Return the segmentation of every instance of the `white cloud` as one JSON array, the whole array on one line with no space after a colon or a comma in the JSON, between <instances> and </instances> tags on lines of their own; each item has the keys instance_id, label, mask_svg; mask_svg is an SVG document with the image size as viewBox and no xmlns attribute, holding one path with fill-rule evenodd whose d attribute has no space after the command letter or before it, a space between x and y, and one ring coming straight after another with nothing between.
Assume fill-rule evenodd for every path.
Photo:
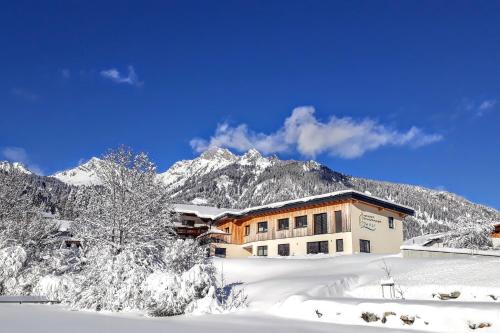
<instances>
[{"instance_id":1,"label":"white cloud","mask_svg":"<svg viewBox=\"0 0 500 333\"><path fill-rule=\"evenodd\" d=\"M122 75L116 68L112 68L107 70L103 70L99 73L104 78L112 80L113 82L121 84L122 83L136 86L140 86L144 83L140 81L139 81L137 75L133 66L128 66L128 75L126 76Z\"/></svg>"},{"instance_id":2,"label":"white cloud","mask_svg":"<svg viewBox=\"0 0 500 333\"><path fill-rule=\"evenodd\" d=\"M314 115L315 109L311 107L299 107L294 109L292 113L285 121L283 126L275 132L269 134L259 133L250 130L247 125L243 124L233 127L226 123L218 124L215 133L209 140L198 138L191 140L190 144L195 151L200 152L213 147L224 147L242 151L254 148L266 154L273 153L298 151L302 156L312 157L325 153L344 158L357 158L368 152L384 146L408 146L416 148L442 140L442 136L437 134L427 134L417 127L411 127L407 132L401 132L387 127L371 119L355 120L349 117L340 118L333 116L326 122L319 121Z\"/></svg>"},{"instance_id":3,"label":"white cloud","mask_svg":"<svg viewBox=\"0 0 500 333\"><path fill-rule=\"evenodd\" d=\"M30 170L36 174L43 175L43 171L38 165L31 163L29 156L24 148L16 147L4 147L1 152L3 157L9 161L14 162L18 162L26 166Z\"/></svg>"},{"instance_id":4,"label":"white cloud","mask_svg":"<svg viewBox=\"0 0 500 333\"><path fill-rule=\"evenodd\" d=\"M482 99L484 100L463 99L460 104L459 107L460 110L464 110L467 112L472 112L474 116L481 117L487 113L494 109L497 103L497 99Z\"/></svg>"},{"instance_id":5,"label":"white cloud","mask_svg":"<svg viewBox=\"0 0 500 333\"><path fill-rule=\"evenodd\" d=\"M493 99L488 99L490 100L485 100L480 103L476 113L478 117L479 116L482 116L487 112L494 108L497 103L497 100Z\"/></svg>"},{"instance_id":6,"label":"white cloud","mask_svg":"<svg viewBox=\"0 0 500 333\"><path fill-rule=\"evenodd\" d=\"M482 102L479 107L480 110L487 110L493 108L497 102L496 100L486 100Z\"/></svg>"}]
</instances>

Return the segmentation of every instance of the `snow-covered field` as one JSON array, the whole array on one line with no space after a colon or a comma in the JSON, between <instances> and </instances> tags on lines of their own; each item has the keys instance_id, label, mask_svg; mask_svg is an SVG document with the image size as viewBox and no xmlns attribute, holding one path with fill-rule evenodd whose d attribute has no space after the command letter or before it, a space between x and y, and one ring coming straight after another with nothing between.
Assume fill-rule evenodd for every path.
<instances>
[{"instance_id":1,"label":"snow-covered field","mask_svg":"<svg viewBox=\"0 0 500 333\"><path fill-rule=\"evenodd\" d=\"M476 329L480 332L500 332L500 258L475 257L460 259L411 259L394 256L362 255L354 256L294 258L215 259L215 263L224 274L226 281L234 284L238 288L243 287L249 299L249 307L241 312L217 315L181 316L173 318L147 318L137 314L103 314L69 311L62 306L50 305L0 304L0 332L51 332L55 331L88 332L192 332L196 331L211 332L380 332L384 331L471 332L469 324L490 323L491 327ZM383 269L384 261L391 270L395 282L405 299L382 299L379 282L384 276ZM362 312L372 312L382 319L384 312L394 312L384 323L380 321L367 323L361 317ZM432 294L448 293L459 290L460 296L455 300L440 300ZM404 324L400 318L403 314L415 318L413 325Z\"/></svg>"}]
</instances>

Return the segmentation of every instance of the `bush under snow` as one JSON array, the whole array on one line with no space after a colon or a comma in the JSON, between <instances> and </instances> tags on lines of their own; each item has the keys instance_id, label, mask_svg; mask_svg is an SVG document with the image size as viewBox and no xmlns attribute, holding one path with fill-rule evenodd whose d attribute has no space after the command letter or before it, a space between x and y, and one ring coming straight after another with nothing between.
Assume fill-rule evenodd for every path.
<instances>
[{"instance_id":1,"label":"bush under snow","mask_svg":"<svg viewBox=\"0 0 500 333\"><path fill-rule=\"evenodd\" d=\"M443 244L445 247L470 249L477 250L484 250L492 248L491 233L493 229L491 222L483 221L470 221L464 218L462 218L459 224L457 222L458 228L446 234L443 240Z\"/></svg>"}]
</instances>

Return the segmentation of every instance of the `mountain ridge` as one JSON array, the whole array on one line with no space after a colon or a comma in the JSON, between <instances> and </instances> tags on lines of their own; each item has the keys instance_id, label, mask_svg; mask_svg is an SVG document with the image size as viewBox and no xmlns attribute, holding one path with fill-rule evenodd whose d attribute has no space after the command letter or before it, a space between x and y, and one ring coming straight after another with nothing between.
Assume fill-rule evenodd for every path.
<instances>
[{"instance_id":1,"label":"mountain ridge","mask_svg":"<svg viewBox=\"0 0 500 333\"><path fill-rule=\"evenodd\" d=\"M242 208L348 189L352 189L362 192L367 192L377 197L411 207L416 211L415 217L408 217L405 226L405 238L431 233L446 231L456 227L456 221L465 216L480 221L500 221L500 212L494 208L472 202L459 195L450 192L426 188L422 186L389 182L356 177L335 171L315 161L281 160L275 156L265 157L255 150L250 150L242 155L236 155L226 149L216 148L206 151L194 159L178 161L165 171L158 174L158 179L164 182L173 202L180 203L199 204L231 208ZM60 172L46 178L56 179L70 188L74 188L71 192L85 192L85 186L99 184L96 173L102 160L93 158L87 162L75 168Z\"/></svg>"}]
</instances>

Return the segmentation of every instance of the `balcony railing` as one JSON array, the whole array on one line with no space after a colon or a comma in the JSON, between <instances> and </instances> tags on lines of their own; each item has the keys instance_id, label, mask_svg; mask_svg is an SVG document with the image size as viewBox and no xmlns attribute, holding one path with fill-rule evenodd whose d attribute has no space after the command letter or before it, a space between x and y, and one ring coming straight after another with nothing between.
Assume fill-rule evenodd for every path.
<instances>
[{"instance_id":1,"label":"balcony railing","mask_svg":"<svg viewBox=\"0 0 500 333\"><path fill-rule=\"evenodd\" d=\"M260 241L298 237L311 236L316 234L311 226L300 228L293 228L281 230L270 229L266 232L262 233L254 233L247 236L244 236L243 241L245 243ZM333 226L328 226L328 232L322 234L331 234L335 233ZM350 230L344 230L341 232L350 232Z\"/></svg>"}]
</instances>

